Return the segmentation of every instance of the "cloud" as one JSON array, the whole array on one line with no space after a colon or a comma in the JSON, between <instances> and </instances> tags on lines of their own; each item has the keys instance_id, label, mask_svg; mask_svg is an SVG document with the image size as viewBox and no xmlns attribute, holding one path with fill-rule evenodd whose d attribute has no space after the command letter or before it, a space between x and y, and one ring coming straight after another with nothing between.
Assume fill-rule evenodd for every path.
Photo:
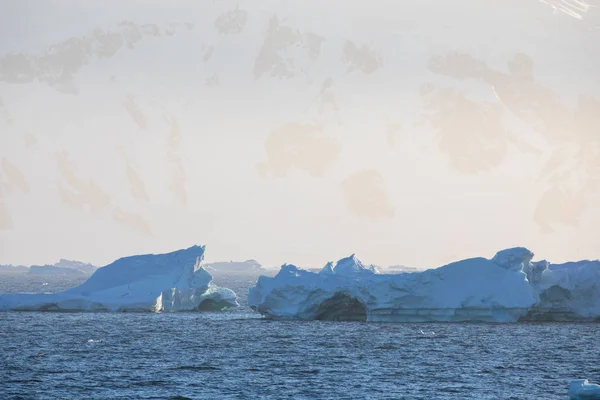
<instances>
[{"instance_id":1,"label":"cloud","mask_svg":"<svg viewBox=\"0 0 600 400\"><path fill-rule=\"evenodd\" d=\"M133 49L137 43L147 37L161 36L163 30L169 37L183 29L193 29L193 24L170 24L169 28L163 29L153 24L137 24L128 20L117 23L115 28L108 30L97 28L93 30L86 36L75 37L53 44L38 54L10 53L0 58L0 81L15 84L29 83L37 80L45 83L62 93L74 95L78 94L78 89L75 85L74 79L81 68L96 59L104 59L112 57L124 48Z\"/></svg>"},{"instance_id":2,"label":"cloud","mask_svg":"<svg viewBox=\"0 0 600 400\"><path fill-rule=\"evenodd\" d=\"M132 195L135 200L140 201L148 202L149 198L143 181L132 166L126 161L126 174L130 189Z\"/></svg>"},{"instance_id":3,"label":"cloud","mask_svg":"<svg viewBox=\"0 0 600 400\"><path fill-rule=\"evenodd\" d=\"M4 104L2 98L0 98L0 117L2 117L8 124L12 124L12 118L11 118L8 110Z\"/></svg>"},{"instance_id":4,"label":"cloud","mask_svg":"<svg viewBox=\"0 0 600 400\"><path fill-rule=\"evenodd\" d=\"M293 46L300 47L305 53L310 60L316 60L320 55L322 45L325 39L319 35L309 32L303 34L297 30L292 29L291 27L280 24L278 17L275 15L269 20L267 33L257 55L254 64L253 72L255 79L260 79L264 74L274 78L290 78L297 75L300 64L296 58L300 57L300 53L292 51Z\"/></svg>"},{"instance_id":5,"label":"cloud","mask_svg":"<svg viewBox=\"0 0 600 400\"><path fill-rule=\"evenodd\" d=\"M577 227L579 223L579 217L587 205L581 193L576 192L562 188L557 184L546 190L539 200L536 208L534 212L534 220L542 229L546 233L551 233L555 230L553 226L558 223Z\"/></svg>"},{"instance_id":6,"label":"cloud","mask_svg":"<svg viewBox=\"0 0 600 400\"><path fill-rule=\"evenodd\" d=\"M208 46L203 45L202 47L203 55L203 60L204 62L208 62L212 56L214 52L214 48L212 45Z\"/></svg>"},{"instance_id":7,"label":"cloud","mask_svg":"<svg viewBox=\"0 0 600 400\"><path fill-rule=\"evenodd\" d=\"M129 94L123 104L123 105L128 114L140 129L145 129L147 126L147 120L136 101L133 95Z\"/></svg>"},{"instance_id":8,"label":"cloud","mask_svg":"<svg viewBox=\"0 0 600 400\"><path fill-rule=\"evenodd\" d=\"M430 112L427 116L429 123L438 133L439 148L448 156L450 165L456 170L462 173L474 173L488 171L500 165L506 156L509 133L503 122L503 110L499 105L487 102L479 102L468 99L464 93L450 89L436 89L428 86L423 92L424 108Z\"/></svg>"},{"instance_id":9,"label":"cloud","mask_svg":"<svg viewBox=\"0 0 600 400\"><path fill-rule=\"evenodd\" d=\"M24 138L25 144L27 148L31 148L37 144L37 139L34 135L28 134L24 136Z\"/></svg>"},{"instance_id":10,"label":"cloud","mask_svg":"<svg viewBox=\"0 0 600 400\"><path fill-rule=\"evenodd\" d=\"M0 230L9 230L13 228L12 218L4 202L4 195L2 186L0 184Z\"/></svg>"},{"instance_id":11,"label":"cloud","mask_svg":"<svg viewBox=\"0 0 600 400\"><path fill-rule=\"evenodd\" d=\"M383 178L377 170L364 169L352 174L341 183L341 187L348 206L350 211L356 215L373 219L394 217L395 211L390 201Z\"/></svg>"},{"instance_id":12,"label":"cloud","mask_svg":"<svg viewBox=\"0 0 600 400\"><path fill-rule=\"evenodd\" d=\"M173 117L165 115L165 119L169 124L170 132L167 138L167 161L171 163L173 166L171 182L168 189L179 199L182 204L187 204L187 189L186 191L187 176L183 162L179 154L179 150L182 137L181 136L178 121Z\"/></svg>"},{"instance_id":13,"label":"cloud","mask_svg":"<svg viewBox=\"0 0 600 400\"><path fill-rule=\"evenodd\" d=\"M348 73L357 70L369 75L382 67L382 61L380 55L374 50L365 44L359 47L352 41L346 41L343 47L343 54L341 58L341 62L348 64Z\"/></svg>"},{"instance_id":14,"label":"cloud","mask_svg":"<svg viewBox=\"0 0 600 400\"><path fill-rule=\"evenodd\" d=\"M386 141L387 143L390 147L394 147L395 143L396 136L402 129L402 125L398 123L392 123L386 116L385 123L385 127Z\"/></svg>"},{"instance_id":15,"label":"cloud","mask_svg":"<svg viewBox=\"0 0 600 400\"><path fill-rule=\"evenodd\" d=\"M30 189L24 174L22 172L17 166L11 163L4 157L3 157L0 164L1 170L6 176L8 179L9 190L13 185L20 189L24 193L29 193Z\"/></svg>"},{"instance_id":16,"label":"cloud","mask_svg":"<svg viewBox=\"0 0 600 400\"><path fill-rule=\"evenodd\" d=\"M91 179L87 182L77 177L69 160L68 153L64 152L56 153L56 158L60 173L67 185L57 183L60 199L66 204L74 208L81 209L88 207L92 211L103 211L109 208L111 203L110 196L101 190Z\"/></svg>"},{"instance_id":17,"label":"cloud","mask_svg":"<svg viewBox=\"0 0 600 400\"><path fill-rule=\"evenodd\" d=\"M127 226L147 235L152 235L152 231L148 222L143 216L133 213L123 211L120 207L112 207L109 195L105 193L91 181L87 182L82 180L77 177L69 160L66 152L56 153L56 157L62 177L66 181L66 185L58 184L59 196L64 203L75 209L83 209L87 207L90 211L97 212L108 212L114 221L125 226Z\"/></svg>"},{"instance_id":18,"label":"cloud","mask_svg":"<svg viewBox=\"0 0 600 400\"><path fill-rule=\"evenodd\" d=\"M221 34L228 35L233 35L238 34L242 32L246 24L248 19L248 15L247 11L239 9L239 5L236 5L235 9L230 10L222 14L217 17L214 24L217 31Z\"/></svg>"},{"instance_id":19,"label":"cloud","mask_svg":"<svg viewBox=\"0 0 600 400\"><path fill-rule=\"evenodd\" d=\"M429 68L431 72L460 80L469 79L476 79L487 85L491 86L497 98L506 108L513 115L530 125L532 129L540 133L552 145L569 139L572 129L572 116L570 112L560 101L559 97L551 88L547 87L536 81L535 74L535 65L533 61L528 55L520 53L515 54L507 63L508 73L489 68L485 63L467 54L456 52L451 52L444 56L432 58L429 63Z\"/></svg>"},{"instance_id":20,"label":"cloud","mask_svg":"<svg viewBox=\"0 0 600 400\"><path fill-rule=\"evenodd\" d=\"M539 0L540 2L545 4L549 6L553 9L555 13L558 12L564 13L564 14L579 20L582 20L592 7L598 7L590 4L585 1L579 0Z\"/></svg>"},{"instance_id":21,"label":"cloud","mask_svg":"<svg viewBox=\"0 0 600 400\"><path fill-rule=\"evenodd\" d=\"M117 150L123 156L125 164L125 175L127 179L132 197L137 201L149 202L149 198L147 193L145 184L143 180L139 175L136 170L131 164L126 153L125 148L121 146L117 146Z\"/></svg>"},{"instance_id":22,"label":"cloud","mask_svg":"<svg viewBox=\"0 0 600 400\"><path fill-rule=\"evenodd\" d=\"M259 173L263 175L270 171L277 177L285 177L292 169L296 168L307 172L314 177L322 176L335 162L341 151L341 145L339 141L326 135L323 131L322 126L314 124L292 123L287 123L270 132L265 144L268 159L266 163L258 164Z\"/></svg>"},{"instance_id":23,"label":"cloud","mask_svg":"<svg viewBox=\"0 0 600 400\"><path fill-rule=\"evenodd\" d=\"M513 115L529 125L533 131L538 132L551 148L550 156L540 170L540 179L548 184L546 190L539 200L533 216L534 221L547 233L553 232L552 226L558 223L576 226L579 217L589 205L590 201L600 190L600 103L597 99L581 96L575 108L571 109L561 102L560 97L554 90L537 81L535 74L535 63L527 54L516 53L507 63L508 72L496 71L468 54L452 52L444 56L432 58L428 66L432 72L457 79L476 79L492 87L500 103ZM439 93L429 104L429 108L438 108L430 120L448 140L441 146L450 157L452 165L463 172L486 170L501 163L505 150L504 139L522 152L541 156L542 151L501 127L498 106L483 102L475 103L466 101L447 90L441 98ZM486 130L486 135L469 135L477 123L477 131ZM477 148L482 149L481 155L477 155Z\"/></svg>"},{"instance_id":24,"label":"cloud","mask_svg":"<svg viewBox=\"0 0 600 400\"><path fill-rule=\"evenodd\" d=\"M145 235L152 236L153 234L149 224L146 219L141 216L137 214L125 212L118 207L113 209L111 215L113 219L117 222L121 224L137 230Z\"/></svg>"},{"instance_id":25,"label":"cloud","mask_svg":"<svg viewBox=\"0 0 600 400\"><path fill-rule=\"evenodd\" d=\"M209 87L218 87L220 84L218 75L215 73L205 79L205 85Z\"/></svg>"},{"instance_id":26,"label":"cloud","mask_svg":"<svg viewBox=\"0 0 600 400\"><path fill-rule=\"evenodd\" d=\"M333 86L333 78L329 77L324 80L324 81L318 94L313 102L318 104L318 117L325 117L328 109L333 111L335 118L339 125L341 125L341 121L339 115L339 108L335 96L335 94L332 88ZM310 108L312 104L307 107L306 111Z\"/></svg>"}]
</instances>

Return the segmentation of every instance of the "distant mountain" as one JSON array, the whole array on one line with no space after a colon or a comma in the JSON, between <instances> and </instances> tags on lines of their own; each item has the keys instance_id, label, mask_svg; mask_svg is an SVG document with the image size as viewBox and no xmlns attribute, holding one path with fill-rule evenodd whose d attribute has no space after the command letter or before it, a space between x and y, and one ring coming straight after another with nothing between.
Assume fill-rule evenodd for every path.
<instances>
[{"instance_id":1,"label":"distant mountain","mask_svg":"<svg viewBox=\"0 0 600 400\"><path fill-rule=\"evenodd\" d=\"M91 264L82 262L62 259L60 261L52 265L33 265L29 267L20 265L16 266L10 265L0 265L0 274L24 274L26 273L40 275L82 275L80 274L90 275L98 268Z\"/></svg>"},{"instance_id":2,"label":"distant mountain","mask_svg":"<svg viewBox=\"0 0 600 400\"><path fill-rule=\"evenodd\" d=\"M59 262L53 265L54 267L67 268L75 269L88 274L92 274L97 268L97 267L89 263L84 263L84 262L61 259Z\"/></svg>"},{"instance_id":3,"label":"distant mountain","mask_svg":"<svg viewBox=\"0 0 600 400\"><path fill-rule=\"evenodd\" d=\"M389 266L384 270L389 273L411 272L416 272L421 271L423 270L415 267L410 267L402 265L392 265L394 266Z\"/></svg>"},{"instance_id":4,"label":"distant mountain","mask_svg":"<svg viewBox=\"0 0 600 400\"><path fill-rule=\"evenodd\" d=\"M25 273L28 271L28 267L20 265L16 266L10 264L8 265L0 265L0 273L11 273L9 274Z\"/></svg>"},{"instance_id":5,"label":"distant mountain","mask_svg":"<svg viewBox=\"0 0 600 400\"><path fill-rule=\"evenodd\" d=\"M29 274L42 275L83 275L87 274L87 273L77 269L73 268L61 267L50 265L46 265L42 266L31 266L28 271Z\"/></svg>"},{"instance_id":6,"label":"distant mountain","mask_svg":"<svg viewBox=\"0 0 600 400\"><path fill-rule=\"evenodd\" d=\"M216 262L212 263L208 263L204 265L205 269L211 272L221 273L234 272L238 273L243 272L261 272L263 269L260 263L255 260L250 259L245 261Z\"/></svg>"}]
</instances>

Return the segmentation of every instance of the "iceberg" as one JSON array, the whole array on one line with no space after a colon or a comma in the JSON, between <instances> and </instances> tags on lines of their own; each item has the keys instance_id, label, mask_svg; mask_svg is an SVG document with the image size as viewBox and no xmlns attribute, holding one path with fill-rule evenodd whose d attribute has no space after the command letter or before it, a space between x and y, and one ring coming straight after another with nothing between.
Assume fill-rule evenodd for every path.
<instances>
[{"instance_id":1,"label":"iceberg","mask_svg":"<svg viewBox=\"0 0 600 400\"><path fill-rule=\"evenodd\" d=\"M249 290L248 304L254 310L269 318L278 319L390 322L512 322L532 320L592 320L600 318L600 260L554 265L545 261L532 262L534 254L527 249L520 247L500 251L492 259L480 258L467 259L426 271L389 274L380 274L374 266L366 266L354 255L326 265L318 272L311 272L286 263L275 277L260 276L255 286Z\"/></svg>"},{"instance_id":2,"label":"iceberg","mask_svg":"<svg viewBox=\"0 0 600 400\"><path fill-rule=\"evenodd\" d=\"M568 394L570 400L600 400L600 385L594 384L590 384L586 378L581 380L576 380L572 381L569 389Z\"/></svg>"},{"instance_id":3,"label":"iceberg","mask_svg":"<svg viewBox=\"0 0 600 400\"><path fill-rule=\"evenodd\" d=\"M232 290L219 287L212 283L212 276L202 267L205 246L193 246L187 249L180 250L165 254L156 254L141 255L122 258L104 267L97 269L89 279L82 284L66 291L52 294L12 294L0 296L0 310L25 311L72 311L147 312L182 311L218 311L238 306L236 294Z\"/></svg>"}]
</instances>

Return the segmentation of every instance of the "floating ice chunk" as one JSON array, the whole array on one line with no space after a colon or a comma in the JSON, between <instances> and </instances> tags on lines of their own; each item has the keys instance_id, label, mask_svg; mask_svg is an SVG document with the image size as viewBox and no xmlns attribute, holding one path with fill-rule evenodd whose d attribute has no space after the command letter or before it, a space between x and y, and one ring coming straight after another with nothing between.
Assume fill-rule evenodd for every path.
<instances>
[{"instance_id":1,"label":"floating ice chunk","mask_svg":"<svg viewBox=\"0 0 600 400\"><path fill-rule=\"evenodd\" d=\"M583 379L579 380L572 380L568 393L570 400L600 400L600 385L594 384L590 384L587 379Z\"/></svg>"}]
</instances>

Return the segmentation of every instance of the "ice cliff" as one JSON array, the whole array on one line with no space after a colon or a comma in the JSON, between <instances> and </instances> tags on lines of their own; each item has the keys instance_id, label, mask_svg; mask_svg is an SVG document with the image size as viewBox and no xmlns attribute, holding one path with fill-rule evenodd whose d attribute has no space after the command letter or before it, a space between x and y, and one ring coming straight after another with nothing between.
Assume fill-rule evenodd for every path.
<instances>
[{"instance_id":1,"label":"ice cliff","mask_svg":"<svg viewBox=\"0 0 600 400\"><path fill-rule=\"evenodd\" d=\"M384 322L450 322L454 321L511 322L530 320L591 320L600 318L600 261L585 261L556 265L544 261L532 262L534 254L525 248L514 248L498 252L492 259L472 258L422 272L395 274L380 274L373 266L366 266L353 255L335 263L329 263L318 273L310 272L291 265L284 265L275 277L260 276L255 287L250 288L248 302L250 307L268 317L279 319L322 320L350 320Z\"/></svg>"},{"instance_id":2,"label":"ice cliff","mask_svg":"<svg viewBox=\"0 0 600 400\"><path fill-rule=\"evenodd\" d=\"M212 282L212 277L201 265L204 258L205 246L195 246L166 254L157 254L141 255L122 258L98 270L84 283L67 291L51 294L14 294L0 296L0 310L27 311L102 311L125 312L196 311L217 311L238 305L236 295L233 291L215 286Z\"/></svg>"}]
</instances>

